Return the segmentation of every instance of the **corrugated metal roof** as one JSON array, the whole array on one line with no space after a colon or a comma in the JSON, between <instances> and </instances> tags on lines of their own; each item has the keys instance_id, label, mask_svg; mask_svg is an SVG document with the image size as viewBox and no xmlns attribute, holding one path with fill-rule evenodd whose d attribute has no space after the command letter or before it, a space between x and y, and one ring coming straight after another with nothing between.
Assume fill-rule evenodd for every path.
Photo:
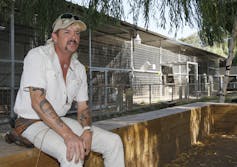
<instances>
[{"instance_id":1,"label":"corrugated metal roof","mask_svg":"<svg viewBox=\"0 0 237 167\"><path fill-rule=\"evenodd\" d=\"M95 30L104 34L106 34L113 35L127 40L131 40L132 37L135 38L137 33L139 34L143 44L149 45L157 47L161 47L171 51L175 53L179 53L187 55L197 56L197 57L201 56L205 56L209 59L217 59L217 58L222 60L226 59L224 57L215 53L199 48L193 46L189 44L169 38L163 35L137 26L129 23L127 22L121 21L120 24L114 25L104 25L101 27L99 27Z\"/></svg>"}]
</instances>

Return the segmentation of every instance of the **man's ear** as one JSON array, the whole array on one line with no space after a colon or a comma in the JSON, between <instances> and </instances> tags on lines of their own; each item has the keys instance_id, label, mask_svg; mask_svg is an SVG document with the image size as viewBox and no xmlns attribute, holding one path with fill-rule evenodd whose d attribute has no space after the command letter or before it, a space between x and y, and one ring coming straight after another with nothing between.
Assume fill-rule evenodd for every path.
<instances>
[{"instance_id":1,"label":"man's ear","mask_svg":"<svg viewBox=\"0 0 237 167\"><path fill-rule=\"evenodd\" d=\"M58 42L57 41L57 33L53 32L51 33L51 37L54 43Z\"/></svg>"}]
</instances>

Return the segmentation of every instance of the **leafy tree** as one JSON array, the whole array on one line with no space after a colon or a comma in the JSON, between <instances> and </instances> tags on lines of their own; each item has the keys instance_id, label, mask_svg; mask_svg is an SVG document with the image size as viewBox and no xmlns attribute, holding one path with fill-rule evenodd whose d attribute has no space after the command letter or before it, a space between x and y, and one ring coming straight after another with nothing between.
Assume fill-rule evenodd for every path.
<instances>
[{"instance_id":1,"label":"leafy tree","mask_svg":"<svg viewBox=\"0 0 237 167\"><path fill-rule=\"evenodd\" d=\"M34 28L38 34L38 38L36 42L40 44L45 42L46 39L50 36L52 23L56 17L63 13L71 13L79 15L84 22L91 28L100 24L103 24L104 22L117 23L116 21L121 18L121 16L123 13L123 8L121 8L121 4L120 0L114 0L108 3L107 1L89 1L89 8L82 7L67 1L63 0L0 0L0 24L5 25L9 24L10 20L11 9L14 4L15 11L15 24L24 25ZM108 17L109 13L112 17ZM99 6L101 6L100 11Z\"/></svg>"},{"instance_id":2,"label":"leafy tree","mask_svg":"<svg viewBox=\"0 0 237 167\"><path fill-rule=\"evenodd\" d=\"M197 47L198 48L204 49L213 53L215 53L219 55L224 57L224 58L226 57L228 53L227 48L227 44L226 42L222 43L216 43L216 41L213 45L213 46L208 45L204 44L203 43L200 39L199 35L197 34L199 33L195 33L187 37L179 39L181 41L192 45L193 46Z\"/></svg>"},{"instance_id":3,"label":"leafy tree","mask_svg":"<svg viewBox=\"0 0 237 167\"><path fill-rule=\"evenodd\" d=\"M237 66L237 54L235 52L235 55L233 59L232 65Z\"/></svg>"},{"instance_id":4,"label":"leafy tree","mask_svg":"<svg viewBox=\"0 0 237 167\"><path fill-rule=\"evenodd\" d=\"M197 20L199 24L198 24L201 31L200 36L203 41L208 43L209 45L213 45L214 42L224 42L225 39L228 39L228 57L226 61L226 69L223 87L220 93L220 102L224 102L225 100L226 91L229 79L229 76L233 58L234 58L234 50L236 46L237 30L237 1L235 0L213 0L209 1L198 1L196 8L198 13L200 14Z\"/></svg>"},{"instance_id":5,"label":"leafy tree","mask_svg":"<svg viewBox=\"0 0 237 167\"><path fill-rule=\"evenodd\" d=\"M220 93L220 100L222 103L225 99L226 89L228 82L228 78L234 55L234 49L236 45L237 31L237 0L164 0L160 1L156 0L129 0L130 10L133 15L134 21L136 22L140 15L145 18L145 26L148 26L150 16L156 18L158 26L165 28L167 23L166 16L168 14L170 27L172 27L177 30L186 24L190 25L197 24L200 30L199 36L204 44L212 45L216 42L223 42L228 38L228 48L229 48L226 66L226 76L224 80L223 90ZM114 21L110 16L120 20L124 13L123 0L83 0L88 9L83 8L66 1L62 0L0 0L0 20L7 20L10 12L11 3L15 3L15 10L18 11L21 19L16 19L20 22L24 22L34 27L37 27L40 32L46 36L49 35L51 23L56 16L63 12L68 12L78 13L84 16L84 19L91 28L96 25L106 21Z\"/></svg>"}]
</instances>

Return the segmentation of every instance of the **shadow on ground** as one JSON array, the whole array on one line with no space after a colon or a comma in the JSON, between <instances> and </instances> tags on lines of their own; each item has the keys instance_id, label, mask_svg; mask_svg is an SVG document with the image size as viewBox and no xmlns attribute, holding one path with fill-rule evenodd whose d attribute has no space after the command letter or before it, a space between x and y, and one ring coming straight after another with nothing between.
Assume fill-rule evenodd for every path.
<instances>
[{"instance_id":1,"label":"shadow on ground","mask_svg":"<svg viewBox=\"0 0 237 167\"><path fill-rule=\"evenodd\" d=\"M214 133L216 134L212 134L206 138L201 142L199 142L195 145L187 152L181 154L174 160L170 163L165 165L165 167L237 167L237 135L228 134L222 133Z\"/></svg>"}]
</instances>

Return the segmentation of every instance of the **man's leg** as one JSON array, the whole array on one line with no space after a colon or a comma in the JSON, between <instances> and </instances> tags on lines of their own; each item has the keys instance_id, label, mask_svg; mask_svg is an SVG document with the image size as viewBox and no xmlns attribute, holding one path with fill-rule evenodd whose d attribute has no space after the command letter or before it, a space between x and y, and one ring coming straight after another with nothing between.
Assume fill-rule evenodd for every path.
<instances>
[{"instance_id":1,"label":"man's leg","mask_svg":"<svg viewBox=\"0 0 237 167\"><path fill-rule=\"evenodd\" d=\"M120 136L116 134L102 129L97 127L93 126L92 146L91 150L95 152L101 153L103 155L105 167L123 167L125 166L124 161L124 154L123 145ZM79 137L82 133L82 128L80 124L75 120L73 120L69 118L64 118L63 120Z\"/></svg>"},{"instance_id":2,"label":"man's leg","mask_svg":"<svg viewBox=\"0 0 237 167\"><path fill-rule=\"evenodd\" d=\"M120 138L117 134L104 130L100 128L96 127L93 126L93 130L92 147L92 151L97 152L102 154L104 159L104 163L105 167L123 167L125 166L124 161L124 153L123 146L122 142Z\"/></svg>"},{"instance_id":3,"label":"man's leg","mask_svg":"<svg viewBox=\"0 0 237 167\"><path fill-rule=\"evenodd\" d=\"M60 163L61 167L82 167L83 161L78 164L73 163L73 161L69 162L66 159L66 147L63 139L57 133L50 129L42 122L37 122L25 130L22 135L31 141L36 147L40 149L44 152L56 158ZM105 167L124 167L124 155L123 146L122 142L120 138L117 134L93 126L92 147L92 151L97 152L103 154L104 161ZM82 133L82 128L80 124L75 120L68 118L63 117L62 119L79 137Z\"/></svg>"},{"instance_id":4,"label":"man's leg","mask_svg":"<svg viewBox=\"0 0 237 167\"><path fill-rule=\"evenodd\" d=\"M24 131L22 135L32 142L37 148L50 155L55 158L59 161L61 167L81 167L83 166L83 162L81 161L77 164L75 164L73 160L69 162L66 158L66 147L63 138L60 136L46 125L42 122L38 122L33 124ZM80 125L77 121L67 118L62 118L65 123L72 128L73 132L75 129L75 131L78 135L82 133L82 129Z\"/></svg>"}]
</instances>

